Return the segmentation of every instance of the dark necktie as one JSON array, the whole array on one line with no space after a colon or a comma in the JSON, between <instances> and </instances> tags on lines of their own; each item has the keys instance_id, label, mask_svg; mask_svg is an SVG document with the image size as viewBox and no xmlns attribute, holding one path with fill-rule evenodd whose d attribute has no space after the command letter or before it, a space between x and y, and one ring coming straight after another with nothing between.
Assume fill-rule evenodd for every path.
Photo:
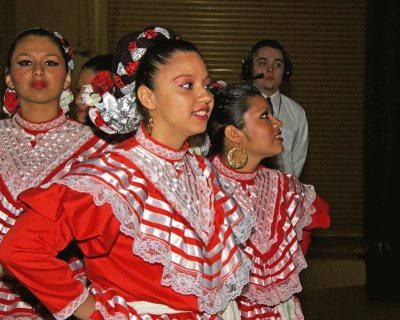
<instances>
[{"instance_id":1,"label":"dark necktie","mask_svg":"<svg viewBox=\"0 0 400 320\"><path fill-rule=\"evenodd\" d=\"M272 116L273 114L274 116L274 111L272 102L270 97L267 97L267 100L270 105L271 109Z\"/></svg>"}]
</instances>

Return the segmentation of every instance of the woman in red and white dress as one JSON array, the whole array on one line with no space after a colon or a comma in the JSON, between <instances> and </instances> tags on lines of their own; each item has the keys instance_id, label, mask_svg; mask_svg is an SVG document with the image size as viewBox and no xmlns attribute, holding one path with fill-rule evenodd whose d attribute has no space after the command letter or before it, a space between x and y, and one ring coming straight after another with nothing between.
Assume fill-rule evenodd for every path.
<instances>
[{"instance_id":1,"label":"woman in red and white dress","mask_svg":"<svg viewBox=\"0 0 400 320\"><path fill-rule=\"evenodd\" d=\"M281 319L285 320L304 319L296 295L302 289L299 277L300 271L307 266L304 256L309 243L302 240L303 232L318 228L328 228L330 221L328 204L315 193L313 186L301 183L296 177L276 170L272 170L259 165L263 158L275 156L283 151L282 140L280 133L281 122L271 114L271 108L256 87L246 84L226 86L215 95L215 105L208 124L208 132L211 143L212 162L217 170L223 189L233 196L243 210L251 213L256 221L256 227L249 240L244 251L254 264L251 272L249 284L237 300L242 319Z\"/></svg>"},{"instance_id":2,"label":"woman in red and white dress","mask_svg":"<svg viewBox=\"0 0 400 320\"><path fill-rule=\"evenodd\" d=\"M204 132L213 106L213 97L209 90L210 80L206 66L196 47L191 43L177 38L173 31L160 27L147 27L141 32L128 34L120 40L114 58L117 62L113 71L114 89L99 95L96 84L85 88L85 102L97 106L88 113L95 124L109 133L135 131L135 136L126 140L112 150L78 164L67 175L42 187L26 191L19 197L29 208L0 244L0 262L41 300L57 319L64 319L72 315L84 319L240 319L235 300L248 282L251 262L241 250L239 244L246 241L254 225L252 217L243 213L235 202L220 187L210 162L203 157L192 153L187 144L188 137ZM57 252L73 239L85 255L85 271L90 284L89 289L73 278L67 264L57 258ZM98 80L105 83L107 79L100 76Z\"/></svg>"},{"instance_id":3,"label":"woman in red and white dress","mask_svg":"<svg viewBox=\"0 0 400 320\"><path fill-rule=\"evenodd\" d=\"M73 67L72 52L67 41L59 33L40 28L33 28L20 33L10 47L7 63L6 76L7 90L4 97L4 110L11 117L0 121L0 242L24 212L23 204L17 198L24 191L61 176L68 172L73 162L87 157L110 147L106 142L96 137L90 129L67 117L68 105L73 98L68 88L71 81L71 71ZM0 318L13 318L26 317L30 319L40 318L37 300L6 274L0 277ZM70 262L74 276L83 278L82 263L74 257Z\"/></svg>"}]
</instances>

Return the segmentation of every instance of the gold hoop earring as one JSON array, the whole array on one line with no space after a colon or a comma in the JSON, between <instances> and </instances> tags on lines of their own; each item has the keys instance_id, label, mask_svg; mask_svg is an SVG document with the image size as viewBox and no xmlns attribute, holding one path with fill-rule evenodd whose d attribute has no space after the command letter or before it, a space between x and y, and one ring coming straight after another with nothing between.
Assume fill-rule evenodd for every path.
<instances>
[{"instance_id":1,"label":"gold hoop earring","mask_svg":"<svg viewBox=\"0 0 400 320\"><path fill-rule=\"evenodd\" d=\"M246 164L248 160L248 155L245 150L244 150L239 146L233 148L228 152L227 157L227 161L229 166L234 169L239 169L243 168ZM241 160L238 162L235 161L233 157L233 155L236 151L241 152L242 156Z\"/></svg>"},{"instance_id":2,"label":"gold hoop earring","mask_svg":"<svg viewBox=\"0 0 400 320\"><path fill-rule=\"evenodd\" d=\"M151 135L153 128L154 124L151 110L149 113L149 117L146 128L149 135Z\"/></svg>"}]
</instances>

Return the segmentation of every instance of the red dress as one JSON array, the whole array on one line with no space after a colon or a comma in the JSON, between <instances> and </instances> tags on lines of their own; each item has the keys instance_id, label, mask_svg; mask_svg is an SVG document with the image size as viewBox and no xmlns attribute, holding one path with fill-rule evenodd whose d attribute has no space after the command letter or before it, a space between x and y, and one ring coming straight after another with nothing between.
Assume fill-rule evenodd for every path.
<instances>
[{"instance_id":1,"label":"red dress","mask_svg":"<svg viewBox=\"0 0 400 320\"><path fill-rule=\"evenodd\" d=\"M17 112L13 118L0 120L0 242L24 211L21 202L16 199L20 193L27 189L49 181L65 174L70 168L73 161L83 159L110 146L102 140L94 136L90 128L66 117L60 110L60 114L52 121L41 123L32 123L23 119ZM9 277L3 276L0 280L0 318L24 316L33 319L39 317L38 312L34 310L30 304L22 299L18 293L10 289L11 284L16 285L17 290L21 290L15 281L9 281ZM82 270L82 265L77 259L71 264L75 276L81 276Z\"/></svg>"},{"instance_id":2,"label":"red dress","mask_svg":"<svg viewBox=\"0 0 400 320\"><path fill-rule=\"evenodd\" d=\"M152 140L141 127L135 137L127 140L111 151L81 163L67 175L54 183L26 191L21 198L30 208L2 242L0 249L0 261L45 304L57 319L63 319L70 315L88 295L88 291L81 282L73 279L67 264L56 258L56 253L74 238L84 254L86 275L91 284L90 290L95 296L97 303L92 319L107 319L119 316L123 319L201 319L216 318L239 294L248 281L251 263L240 249L238 242L244 243L249 236L254 222L250 215L244 215L237 205L218 185L211 164L203 157L192 154L185 145L184 150L175 151ZM137 308L137 304L143 301L171 308L171 312L144 312Z\"/></svg>"},{"instance_id":3,"label":"red dress","mask_svg":"<svg viewBox=\"0 0 400 320\"><path fill-rule=\"evenodd\" d=\"M250 238L244 251L254 264L251 272L249 284L238 299L238 303L242 319L282 319L280 308L302 290L299 276L300 271L307 266L303 253L300 247L303 231L315 228L328 228L330 223L329 207L323 199L316 194L312 186L303 184L295 177L260 165L254 173L244 173L233 170L224 164L218 155L212 161L218 172L223 189L233 196L244 211L251 212L256 221L256 227ZM294 299L292 307L295 319L302 319L303 317L298 300Z\"/></svg>"}]
</instances>

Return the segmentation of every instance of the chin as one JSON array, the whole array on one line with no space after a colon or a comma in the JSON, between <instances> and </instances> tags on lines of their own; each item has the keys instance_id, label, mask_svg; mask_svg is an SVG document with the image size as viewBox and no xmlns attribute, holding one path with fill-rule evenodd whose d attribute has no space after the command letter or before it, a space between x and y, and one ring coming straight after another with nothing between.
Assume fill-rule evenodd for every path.
<instances>
[{"instance_id":1,"label":"chin","mask_svg":"<svg viewBox=\"0 0 400 320\"><path fill-rule=\"evenodd\" d=\"M197 135L205 132L207 128L205 124L204 126L200 126L195 128L191 128L192 135Z\"/></svg>"}]
</instances>

